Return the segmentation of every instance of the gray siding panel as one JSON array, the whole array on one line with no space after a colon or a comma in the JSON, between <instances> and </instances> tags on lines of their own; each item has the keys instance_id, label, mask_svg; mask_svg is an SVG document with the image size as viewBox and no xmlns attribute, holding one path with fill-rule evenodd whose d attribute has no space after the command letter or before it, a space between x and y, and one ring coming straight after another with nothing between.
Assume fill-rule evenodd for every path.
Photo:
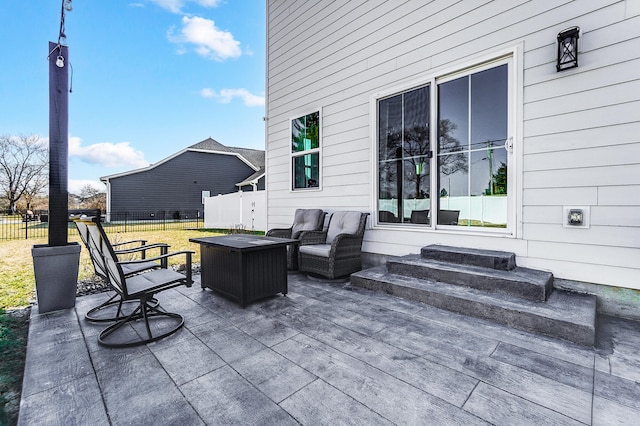
<instances>
[{"instance_id":1,"label":"gray siding panel","mask_svg":"<svg viewBox=\"0 0 640 426\"><path fill-rule=\"evenodd\" d=\"M147 212L166 211L203 210L201 195L202 191L209 191L212 196L234 192L238 190L235 184L243 180L254 172L252 168L233 155L186 151L182 154L167 161L151 169L119 177L111 178L111 212L130 211L143 211Z\"/></svg>"},{"instance_id":2,"label":"gray siding panel","mask_svg":"<svg viewBox=\"0 0 640 426\"><path fill-rule=\"evenodd\" d=\"M520 266L551 270L557 277L639 289L640 221L638 217L640 173L640 0L547 1L543 0L387 1L379 0L324 1L312 0L267 0L266 142L268 165L268 228L288 226L296 207L376 212L376 99L503 55L513 56L513 119L514 155L511 167L512 174L511 235L428 229L404 229L375 225L365 233L364 251L385 255L403 255L417 252L426 242L516 252ZM290 119L313 109L322 110L322 188L316 191L291 191ZM559 73L555 67L558 31L575 25L580 27L579 67ZM591 228L566 228L563 207L589 207Z\"/></svg>"}]
</instances>

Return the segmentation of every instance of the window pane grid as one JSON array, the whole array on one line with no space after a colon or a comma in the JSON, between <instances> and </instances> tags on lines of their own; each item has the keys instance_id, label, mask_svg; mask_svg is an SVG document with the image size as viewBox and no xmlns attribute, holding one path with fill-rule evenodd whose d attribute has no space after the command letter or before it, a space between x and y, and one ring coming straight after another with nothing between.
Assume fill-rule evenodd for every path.
<instances>
[{"instance_id":1,"label":"window pane grid","mask_svg":"<svg viewBox=\"0 0 640 426\"><path fill-rule=\"evenodd\" d=\"M378 196L379 222L390 223L428 223L430 176L430 151L429 106L430 86L423 86L394 96L378 100L378 167L379 171ZM420 210L420 219L414 212Z\"/></svg>"},{"instance_id":2,"label":"window pane grid","mask_svg":"<svg viewBox=\"0 0 640 426\"><path fill-rule=\"evenodd\" d=\"M438 84L439 142L438 166L439 170L439 216L452 216L452 212L457 212L457 220L438 220L441 225L507 227L507 211L506 196L507 154L504 144L507 137L507 64Z\"/></svg>"},{"instance_id":3,"label":"window pane grid","mask_svg":"<svg viewBox=\"0 0 640 426\"><path fill-rule=\"evenodd\" d=\"M508 138L509 103L508 84L510 64L504 60L497 64L478 66L447 80L434 79L435 84L418 87L378 100L378 198L379 222L430 224L432 218L438 218L437 225L455 225L467 227L507 227L508 203L507 173L509 153L505 147L505 142ZM430 213L431 188L435 194L437 211ZM434 159L431 154L430 131L436 138ZM436 119L437 127L431 130L429 126L429 117ZM429 100L431 89L436 100L432 105ZM431 167L438 167L434 177L431 171Z\"/></svg>"},{"instance_id":4,"label":"window pane grid","mask_svg":"<svg viewBox=\"0 0 640 426\"><path fill-rule=\"evenodd\" d=\"M306 188L318 188L320 183L320 112L318 111L291 120L291 156L292 178L292 189L296 190Z\"/></svg>"}]
</instances>

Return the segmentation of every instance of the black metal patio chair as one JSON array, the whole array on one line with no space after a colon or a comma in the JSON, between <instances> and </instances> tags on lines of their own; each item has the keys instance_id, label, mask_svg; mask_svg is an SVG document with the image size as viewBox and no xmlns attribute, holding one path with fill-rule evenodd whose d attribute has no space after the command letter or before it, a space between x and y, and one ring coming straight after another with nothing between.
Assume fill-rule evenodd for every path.
<instances>
[{"instance_id":1,"label":"black metal patio chair","mask_svg":"<svg viewBox=\"0 0 640 426\"><path fill-rule=\"evenodd\" d=\"M119 295L123 302L132 301L138 301L138 306L128 315L121 318L101 331L98 336L98 341L100 345L108 347L127 347L140 345L156 341L173 334L183 327L184 319L180 314L167 312L154 302L157 293L183 285L190 287L193 283L191 266L193 251L183 251L170 253L146 260L120 261L99 221L83 219L77 219L87 225L89 243L99 248L102 256L110 285ZM185 274L168 269L156 269L128 277L124 275L123 266L149 261L165 259L178 255L185 255ZM124 341L117 338L118 330L123 334L127 334L124 326L137 324L143 321L145 329L139 334L130 330L129 339ZM150 320L157 322L162 319L169 323L152 331ZM142 337L145 332L147 337Z\"/></svg>"},{"instance_id":2,"label":"black metal patio chair","mask_svg":"<svg viewBox=\"0 0 640 426\"><path fill-rule=\"evenodd\" d=\"M293 225L288 228L274 228L267 231L266 236L294 239L300 239L301 233L308 231L322 231L326 214L322 209L296 209L294 216ZM298 244L287 246L287 266L289 270L298 270Z\"/></svg>"},{"instance_id":3,"label":"black metal patio chair","mask_svg":"<svg viewBox=\"0 0 640 426\"><path fill-rule=\"evenodd\" d=\"M303 233L300 240L299 254L298 259L299 270L323 276L330 279L347 276L354 272L361 270L361 248L368 214L355 211L339 211L332 214L326 231L308 231Z\"/></svg>"},{"instance_id":4,"label":"black metal patio chair","mask_svg":"<svg viewBox=\"0 0 640 426\"><path fill-rule=\"evenodd\" d=\"M142 262L127 264L122 265L123 272L127 277L135 274L154 269L167 268L167 259L162 257L158 261L147 260L147 252L158 248L160 256L166 255L170 246L164 243L147 244L147 240L138 239L119 243L111 243L117 256L122 256L140 254ZM86 220L99 221L99 217L76 216L71 218L75 224L83 243L89 254L94 268L95 274L105 280L108 280L106 267L101 253L100 248L90 243ZM114 293L114 295L106 301L90 310L85 314L85 318L94 322L109 322L119 320L123 314L123 301L118 293ZM115 307L115 314L111 313Z\"/></svg>"},{"instance_id":5,"label":"black metal patio chair","mask_svg":"<svg viewBox=\"0 0 640 426\"><path fill-rule=\"evenodd\" d=\"M459 210L439 210L438 215L438 225L458 225L458 221L460 212Z\"/></svg>"}]
</instances>

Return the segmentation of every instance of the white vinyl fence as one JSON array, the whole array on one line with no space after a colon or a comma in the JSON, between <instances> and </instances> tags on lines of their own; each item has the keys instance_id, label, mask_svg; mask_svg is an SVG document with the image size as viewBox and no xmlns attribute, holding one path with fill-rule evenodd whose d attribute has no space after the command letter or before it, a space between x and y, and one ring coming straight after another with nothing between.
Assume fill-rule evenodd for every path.
<instances>
[{"instance_id":1,"label":"white vinyl fence","mask_svg":"<svg viewBox=\"0 0 640 426\"><path fill-rule=\"evenodd\" d=\"M440 208L444 210L460 210L459 219L465 219L474 220L482 223L503 224L507 224L507 196L503 195L485 196L482 195L473 197L440 197ZM404 206L408 216L412 210L429 210L431 206L429 199L404 199ZM398 212L397 201L395 198L390 200L379 200L379 209L389 211L397 216Z\"/></svg>"},{"instance_id":2,"label":"white vinyl fence","mask_svg":"<svg viewBox=\"0 0 640 426\"><path fill-rule=\"evenodd\" d=\"M204 228L216 228L233 229L241 226L248 230L253 230L266 231L266 191L261 191L239 192L204 198Z\"/></svg>"}]
</instances>

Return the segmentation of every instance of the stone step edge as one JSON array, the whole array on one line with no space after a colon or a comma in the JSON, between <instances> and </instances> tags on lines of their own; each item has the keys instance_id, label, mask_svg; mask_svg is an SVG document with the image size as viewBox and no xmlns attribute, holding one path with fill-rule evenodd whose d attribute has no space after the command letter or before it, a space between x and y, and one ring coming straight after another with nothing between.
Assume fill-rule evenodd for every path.
<instances>
[{"instance_id":1,"label":"stone step edge","mask_svg":"<svg viewBox=\"0 0 640 426\"><path fill-rule=\"evenodd\" d=\"M596 296L554 291L547 302L533 302L498 294L493 295L474 289L424 280L411 279L407 277L388 273L385 268L381 266L351 274L351 285L376 291L383 291L392 295L424 303L437 308L485 319L525 331L537 333L587 346L593 346L595 342ZM570 313L577 313L578 319L570 319ZM575 307L579 303L585 306L581 308ZM566 303L569 299L578 303Z\"/></svg>"},{"instance_id":2,"label":"stone step edge","mask_svg":"<svg viewBox=\"0 0 640 426\"><path fill-rule=\"evenodd\" d=\"M516 267L516 257L514 253L501 251L477 249L449 246L445 245L433 244L421 248L420 254L424 258L448 262L463 265L471 265L484 267L496 270L510 271Z\"/></svg>"},{"instance_id":3,"label":"stone step edge","mask_svg":"<svg viewBox=\"0 0 640 426\"><path fill-rule=\"evenodd\" d=\"M553 286L553 275L549 272L520 267L509 271L490 269L484 267L472 265L463 265L423 258L419 255L409 255L388 260L385 266L388 272L412 278L418 277L422 279L438 281L453 285L491 292L495 292L534 301L545 301L551 293ZM451 275L446 278L442 275Z\"/></svg>"}]
</instances>

